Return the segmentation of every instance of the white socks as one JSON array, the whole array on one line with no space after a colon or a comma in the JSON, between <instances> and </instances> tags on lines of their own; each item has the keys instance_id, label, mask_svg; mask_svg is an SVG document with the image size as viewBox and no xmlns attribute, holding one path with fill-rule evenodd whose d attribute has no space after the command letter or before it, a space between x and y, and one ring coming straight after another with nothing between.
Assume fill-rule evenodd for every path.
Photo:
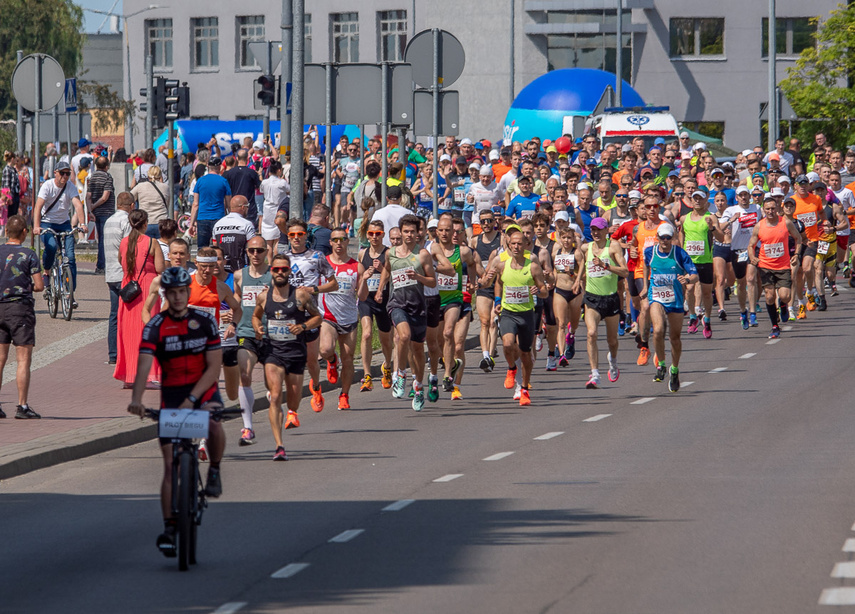
<instances>
[{"instance_id":1,"label":"white socks","mask_svg":"<svg viewBox=\"0 0 855 614\"><path fill-rule=\"evenodd\" d=\"M252 429L252 414L254 403L254 394L251 387L239 386L239 401L242 412L242 417L244 428Z\"/></svg>"}]
</instances>

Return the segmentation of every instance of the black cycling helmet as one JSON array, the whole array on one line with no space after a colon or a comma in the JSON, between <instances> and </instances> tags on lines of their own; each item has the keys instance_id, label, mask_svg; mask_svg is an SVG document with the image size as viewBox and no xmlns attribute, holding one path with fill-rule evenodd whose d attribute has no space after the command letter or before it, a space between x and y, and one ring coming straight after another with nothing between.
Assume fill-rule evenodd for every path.
<instances>
[{"instance_id":1,"label":"black cycling helmet","mask_svg":"<svg viewBox=\"0 0 855 614\"><path fill-rule=\"evenodd\" d=\"M176 267L171 267L162 272L161 279L161 286L164 288L189 287L191 283L191 276L184 268Z\"/></svg>"}]
</instances>

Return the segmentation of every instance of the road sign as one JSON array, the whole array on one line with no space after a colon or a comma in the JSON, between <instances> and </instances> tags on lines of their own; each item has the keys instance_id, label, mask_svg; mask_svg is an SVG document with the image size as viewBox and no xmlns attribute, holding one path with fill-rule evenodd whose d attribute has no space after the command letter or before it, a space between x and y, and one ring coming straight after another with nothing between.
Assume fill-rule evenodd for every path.
<instances>
[{"instance_id":1,"label":"road sign","mask_svg":"<svg viewBox=\"0 0 855 614\"><path fill-rule=\"evenodd\" d=\"M65 107L66 113L76 112L78 108L77 93L77 87L76 78L70 78L65 80L65 90L64 94L65 102Z\"/></svg>"},{"instance_id":2,"label":"road sign","mask_svg":"<svg viewBox=\"0 0 855 614\"><path fill-rule=\"evenodd\" d=\"M14 69L12 77L12 88L15 98L22 107L32 112L49 110L62 100L65 90L65 75L60 65L53 57L43 54L32 54L23 58ZM37 94L35 80L38 62L41 64L41 79L39 85L41 101L41 105L36 109Z\"/></svg>"},{"instance_id":3,"label":"road sign","mask_svg":"<svg viewBox=\"0 0 855 614\"><path fill-rule=\"evenodd\" d=\"M434 43L432 30L423 30L414 36L409 42L405 50L405 61L412 65L413 80L419 87L430 88L433 84L433 71ZM439 30L438 58L439 62L439 88L447 87L454 83L461 75L465 64L465 53L462 45L456 37L447 31Z\"/></svg>"},{"instance_id":4,"label":"road sign","mask_svg":"<svg viewBox=\"0 0 855 614\"><path fill-rule=\"evenodd\" d=\"M457 136L459 132L459 92L454 90L444 90L439 92L439 118L438 135ZM415 119L413 125L414 134L420 136L427 136L433 134L433 118L432 114L433 104L432 92L425 90L415 90L414 95L414 107Z\"/></svg>"},{"instance_id":5,"label":"road sign","mask_svg":"<svg viewBox=\"0 0 855 614\"><path fill-rule=\"evenodd\" d=\"M247 48L250 54L255 60L263 74L272 74L281 62L281 41L255 41L247 44ZM272 45L272 66L268 66L268 45Z\"/></svg>"}]
</instances>

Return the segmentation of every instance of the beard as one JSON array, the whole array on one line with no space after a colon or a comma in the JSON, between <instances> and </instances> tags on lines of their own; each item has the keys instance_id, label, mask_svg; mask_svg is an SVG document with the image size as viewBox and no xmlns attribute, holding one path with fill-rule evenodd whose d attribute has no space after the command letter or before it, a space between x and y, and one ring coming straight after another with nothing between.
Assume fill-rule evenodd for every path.
<instances>
[{"instance_id":1,"label":"beard","mask_svg":"<svg viewBox=\"0 0 855 614\"><path fill-rule=\"evenodd\" d=\"M288 284L288 278L273 278L273 285L278 288L283 288L287 286Z\"/></svg>"}]
</instances>

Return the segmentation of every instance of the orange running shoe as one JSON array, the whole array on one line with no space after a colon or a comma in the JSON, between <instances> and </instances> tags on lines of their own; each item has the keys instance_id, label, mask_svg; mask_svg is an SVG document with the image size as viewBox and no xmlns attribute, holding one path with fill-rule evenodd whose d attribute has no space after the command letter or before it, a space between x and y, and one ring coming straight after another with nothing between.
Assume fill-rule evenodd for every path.
<instances>
[{"instance_id":1,"label":"orange running shoe","mask_svg":"<svg viewBox=\"0 0 855 614\"><path fill-rule=\"evenodd\" d=\"M300 427L300 424L298 416L296 412L292 410L288 410L286 417L285 425L285 429L297 428Z\"/></svg>"},{"instance_id":2,"label":"orange running shoe","mask_svg":"<svg viewBox=\"0 0 855 614\"><path fill-rule=\"evenodd\" d=\"M642 347L639 352L639 356L637 360L637 366L643 366L648 364L650 357L650 351L647 347Z\"/></svg>"},{"instance_id":3,"label":"orange running shoe","mask_svg":"<svg viewBox=\"0 0 855 614\"><path fill-rule=\"evenodd\" d=\"M805 305L799 305L798 312L798 313L796 317L798 320L802 320L806 319L806 309Z\"/></svg>"},{"instance_id":4,"label":"orange running shoe","mask_svg":"<svg viewBox=\"0 0 855 614\"><path fill-rule=\"evenodd\" d=\"M529 390L525 388L522 388L521 391L519 403L520 403L520 406L529 406L531 403L530 397Z\"/></svg>"},{"instance_id":5,"label":"orange running shoe","mask_svg":"<svg viewBox=\"0 0 855 614\"><path fill-rule=\"evenodd\" d=\"M338 406L338 410L347 410L351 409L349 402L349 395L345 393L341 393L339 397Z\"/></svg>"},{"instance_id":6,"label":"orange running shoe","mask_svg":"<svg viewBox=\"0 0 855 614\"><path fill-rule=\"evenodd\" d=\"M321 412L324 407L324 398L319 385L316 390L314 384L310 379L310 390L312 394L311 407L315 412Z\"/></svg>"},{"instance_id":7,"label":"orange running shoe","mask_svg":"<svg viewBox=\"0 0 855 614\"><path fill-rule=\"evenodd\" d=\"M370 391L373 390L373 383L372 379L370 375L366 375L363 379L361 385L360 392Z\"/></svg>"},{"instance_id":8,"label":"orange running shoe","mask_svg":"<svg viewBox=\"0 0 855 614\"><path fill-rule=\"evenodd\" d=\"M463 398L462 394L458 386L454 386L453 391L451 395L451 400L462 400Z\"/></svg>"},{"instance_id":9,"label":"orange running shoe","mask_svg":"<svg viewBox=\"0 0 855 614\"><path fill-rule=\"evenodd\" d=\"M337 356L334 354L332 361L328 361L326 372L328 381L332 384L336 384L338 381L338 371L337 367L338 363Z\"/></svg>"},{"instance_id":10,"label":"orange running shoe","mask_svg":"<svg viewBox=\"0 0 855 614\"><path fill-rule=\"evenodd\" d=\"M381 365L381 369L382 375L381 384L384 389L390 389L392 386L392 371L385 362Z\"/></svg>"},{"instance_id":11,"label":"orange running shoe","mask_svg":"<svg viewBox=\"0 0 855 614\"><path fill-rule=\"evenodd\" d=\"M817 308L816 300L814 296L812 295L807 295L807 310L810 311L815 311Z\"/></svg>"},{"instance_id":12,"label":"orange running shoe","mask_svg":"<svg viewBox=\"0 0 855 614\"><path fill-rule=\"evenodd\" d=\"M504 387L507 389L513 389L515 386L515 381L517 370L516 368L512 369L508 369L504 383Z\"/></svg>"}]
</instances>

